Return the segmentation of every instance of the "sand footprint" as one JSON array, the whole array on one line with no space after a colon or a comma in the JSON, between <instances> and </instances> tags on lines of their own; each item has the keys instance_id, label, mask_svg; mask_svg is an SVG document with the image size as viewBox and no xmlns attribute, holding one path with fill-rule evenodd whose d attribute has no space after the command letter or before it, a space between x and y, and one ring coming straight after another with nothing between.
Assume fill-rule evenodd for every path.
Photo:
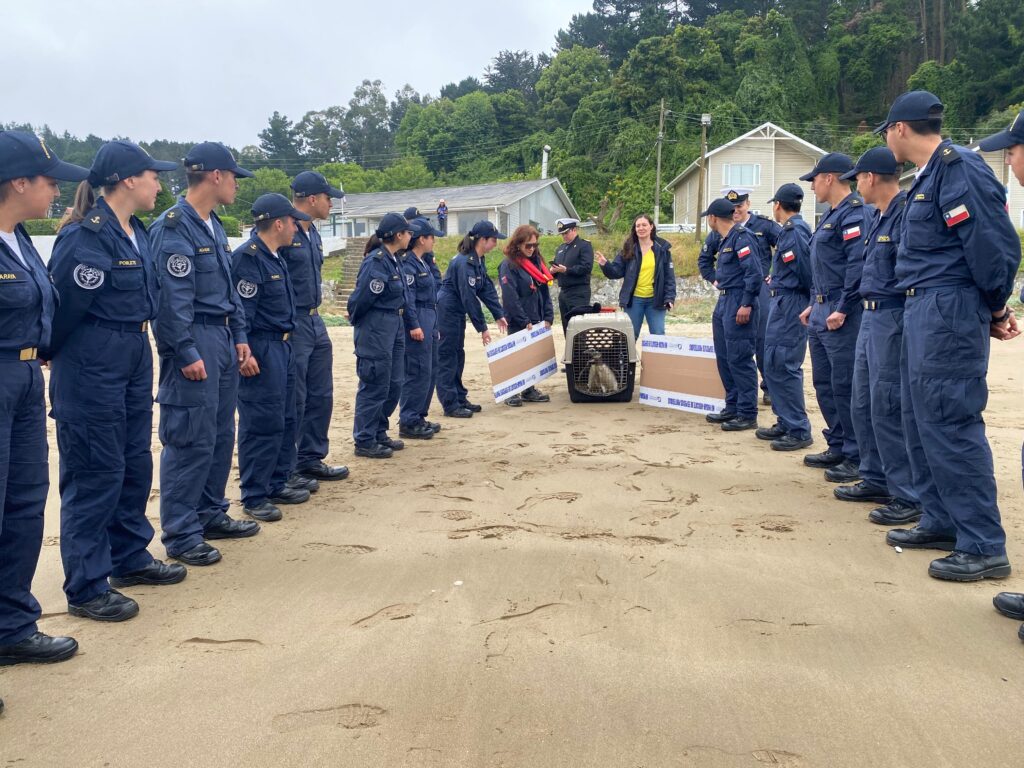
<instances>
[{"instance_id":1,"label":"sand footprint","mask_svg":"<svg viewBox=\"0 0 1024 768\"><path fill-rule=\"evenodd\" d=\"M393 604L380 609L379 610L352 623L351 626L362 628L370 628L386 621L394 621L401 620L413 617L415 613L416 604Z\"/></svg>"},{"instance_id":2,"label":"sand footprint","mask_svg":"<svg viewBox=\"0 0 1024 768\"><path fill-rule=\"evenodd\" d=\"M352 703L328 708L296 711L280 714L273 718L273 726L277 732L283 733L322 726L339 727L345 729L365 729L379 726L383 718L388 714L387 710L378 706L360 703Z\"/></svg>"},{"instance_id":3,"label":"sand footprint","mask_svg":"<svg viewBox=\"0 0 1024 768\"><path fill-rule=\"evenodd\" d=\"M321 542L310 542L303 545L303 548L314 550L325 550L339 554L356 554L360 555L375 552L376 548L364 545L346 544L333 544Z\"/></svg>"}]
</instances>

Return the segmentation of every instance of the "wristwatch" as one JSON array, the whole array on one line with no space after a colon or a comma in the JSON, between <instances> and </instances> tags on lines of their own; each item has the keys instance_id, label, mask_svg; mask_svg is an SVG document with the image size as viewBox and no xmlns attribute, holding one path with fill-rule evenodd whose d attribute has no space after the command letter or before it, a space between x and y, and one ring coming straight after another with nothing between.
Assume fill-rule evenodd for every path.
<instances>
[{"instance_id":1,"label":"wristwatch","mask_svg":"<svg viewBox=\"0 0 1024 768\"><path fill-rule=\"evenodd\" d=\"M1008 319L1013 313L1012 307L1006 306L1004 311L1000 317L993 316L991 322L993 324L998 324L1002 323Z\"/></svg>"}]
</instances>

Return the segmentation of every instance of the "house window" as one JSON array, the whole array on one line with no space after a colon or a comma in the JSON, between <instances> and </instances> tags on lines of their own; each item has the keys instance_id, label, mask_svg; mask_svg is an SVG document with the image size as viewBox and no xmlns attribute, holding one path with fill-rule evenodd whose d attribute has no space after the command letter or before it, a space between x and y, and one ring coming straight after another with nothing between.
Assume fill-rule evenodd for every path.
<instances>
[{"instance_id":1,"label":"house window","mask_svg":"<svg viewBox=\"0 0 1024 768\"><path fill-rule=\"evenodd\" d=\"M761 168L760 164L723 164L723 186L732 187L736 186L749 187L756 187L760 185L760 174Z\"/></svg>"}]
</instances>

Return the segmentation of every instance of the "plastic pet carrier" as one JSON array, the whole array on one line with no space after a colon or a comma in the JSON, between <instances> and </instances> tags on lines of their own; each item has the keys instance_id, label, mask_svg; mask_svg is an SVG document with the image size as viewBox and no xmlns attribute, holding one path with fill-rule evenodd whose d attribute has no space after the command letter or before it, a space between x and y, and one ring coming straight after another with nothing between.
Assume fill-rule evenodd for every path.
<instances>
[{"instance_id":1,"label":"plastic pet carrier","mask_svg":"<svg viewBox=\"0 0 1024 768\"><path fill-rule=\"evenodd\" d=\"M632 322L625 313L612 309L602 309L596 306L582 310L573 310L568 324L564 358L569 395L572 402L628 402L632 400L635 380L637 356Z\"/></svg>"}]
</instances>

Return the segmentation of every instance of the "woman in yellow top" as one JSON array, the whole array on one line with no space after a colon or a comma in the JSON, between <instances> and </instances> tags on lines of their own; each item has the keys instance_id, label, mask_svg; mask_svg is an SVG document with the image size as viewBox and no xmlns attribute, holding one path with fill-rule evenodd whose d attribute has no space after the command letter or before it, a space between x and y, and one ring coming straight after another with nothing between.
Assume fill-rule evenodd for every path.
<instances>
[{"instance_id":1,"label":"woman in yellow top","mask_svg":"<svg viewBox=\"0 0 1024 768\"><path fill-rule=\"evenodd\" d=\"M604 275L610 279L623 279L619 299L620 306L630 316L637 338L645 316L650 334L658 335L664 334L666 312L672 309L676 296L675 276L669 242L657 236L653 220L647 214L642 214L634 220L630 233L613 262L609 262L600 252L595 253L595 257Z\"/></svg>"}]
</instances>

